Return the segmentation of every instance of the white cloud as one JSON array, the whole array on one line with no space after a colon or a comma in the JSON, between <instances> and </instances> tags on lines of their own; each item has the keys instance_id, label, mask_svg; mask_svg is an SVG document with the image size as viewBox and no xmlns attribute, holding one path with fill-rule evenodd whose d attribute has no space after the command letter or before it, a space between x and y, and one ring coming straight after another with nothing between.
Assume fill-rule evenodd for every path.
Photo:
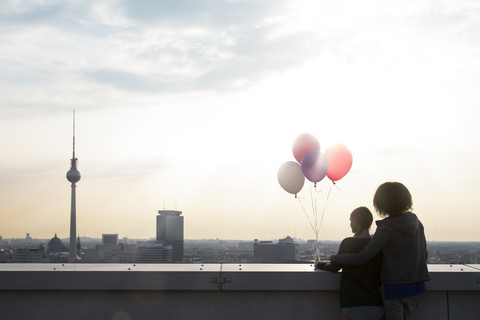
<instances>
[{"instance_id":1,"label":"white cloud","mask_svg":"<svg viewBox=\"0 0 480 320\"><path fill-rule=\"evenodd\" d=\"M263 189L270 198L262 201L264 210L283 211L275 205L288 200L278 198L275 171L282 162L290 159L291 144L296 135L306 131L317 135L323 147L342 141L354 151L353 179L345 184L361 193L386 177L400 177L423 187L425 181L437 176L439 183L459 181L452 168L461 167L462 182L477 179L479 174L472 166L479 158L478 147L480 64L478 54L479 5L474 1L317 1L313 0L287 1L83 1L3 1L0 5L0 144L10 151L0 165L0 171L9 171L8 182L3 177L4 190L18 173L20 187L31 172L60 173L62 188L70 154L71 110L77 108L79 157L85 176L81 183L95 191L94 177L126 179L132 183L124 188L120 182L114 187L118 193L155 202L159 193L190 195L190 211L201 205L202 198L219 198L210 210L218 216L231 205L221 199L238 202L259 216L258 208L253 208ZM132 189L144 190L143 195L133 195ZM236 188L221 187L232 180ZM51 166L45 165L54 159L62 159ZM126 199L119 199L118 211Z\"/></svg>"}]
</instances>

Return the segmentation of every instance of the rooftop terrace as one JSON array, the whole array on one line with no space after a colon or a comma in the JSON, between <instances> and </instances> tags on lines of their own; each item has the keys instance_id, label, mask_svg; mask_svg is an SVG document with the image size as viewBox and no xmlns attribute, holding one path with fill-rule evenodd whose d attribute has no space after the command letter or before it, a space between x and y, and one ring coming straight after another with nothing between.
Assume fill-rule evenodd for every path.
<instances>
[{"instance_id":1,"label":"rooftop terrace","mask_svg":"<svg viewBox=\"0 0 480 320\"><path fill-rule=\"evenodd\" d=\"M325 271L314 271L312 264L109 264L1 264L0 269L0 319L113 319L117 320L138 319L276 319L339 319L338 292L340 273L333 274ZM431 280L427 285L427 292L422 299L417 319L475 319L480 313L480 265L429 265Z\"/></svg>"}]
</instances>

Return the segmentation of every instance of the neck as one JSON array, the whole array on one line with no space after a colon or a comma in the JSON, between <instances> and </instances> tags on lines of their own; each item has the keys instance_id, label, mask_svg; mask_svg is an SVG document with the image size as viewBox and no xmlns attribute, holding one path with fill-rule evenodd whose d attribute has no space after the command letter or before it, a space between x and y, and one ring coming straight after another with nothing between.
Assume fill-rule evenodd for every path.
<instances>
[{"instance_id":1,"label":"neck","mask_svg":"<svg viewBox=\"0 0 480 320\"><path fill-rule=\"evenodd\" d=\"M370 236L369 231L368 229L364 229L360 231L359 231L354 234L354 237L361 237Z\"/></svg>"}]
</instances>

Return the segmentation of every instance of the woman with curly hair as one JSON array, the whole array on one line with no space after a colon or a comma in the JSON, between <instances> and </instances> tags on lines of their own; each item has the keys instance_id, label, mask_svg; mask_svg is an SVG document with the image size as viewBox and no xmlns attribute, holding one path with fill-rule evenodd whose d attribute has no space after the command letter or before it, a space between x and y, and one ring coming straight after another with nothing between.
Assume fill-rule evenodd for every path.
<instances>
[{"instance_id":1,"label":"woman with curly hair","mask_svg":"<svg viewBox=\"0 0 480 320\"><path fill-rule=\"evenodd\" d=\"M374 207L383 220L377 221L377 229L370 242L359 253L349 253L333 255L330 261L346 265L355 265L364 264L377 254L382 252L382 259L380 276L386 320L407 320L417 307L418 296L425 291L425 281L429 281L429 275L427 267L427 253L426 242L423 225L415 214L411 212L413 206L411 194L405 186L398 182L386 182L378 187L373 200Z\"/></svg>"}]
</instances>

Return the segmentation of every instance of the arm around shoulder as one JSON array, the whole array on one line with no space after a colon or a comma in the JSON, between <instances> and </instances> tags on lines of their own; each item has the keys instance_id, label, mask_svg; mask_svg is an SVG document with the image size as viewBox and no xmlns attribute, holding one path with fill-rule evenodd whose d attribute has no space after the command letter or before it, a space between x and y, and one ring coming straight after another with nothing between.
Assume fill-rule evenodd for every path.
<instances>
[{"instance_id":1,"label":"arm around shoulder","mask_svg":"<svg viewBox=\"0 0 480 320\"><path fill-rule=\"evenodd\" d=\"M370 241L360 252L356 253L350 253L338 254L334 257L334 261L339 264L352 265L358 265L363 264L367 262L382 250L385 246L388 239L388 229L384 227L379 227Z\"/></svg>"}]
</instances>

